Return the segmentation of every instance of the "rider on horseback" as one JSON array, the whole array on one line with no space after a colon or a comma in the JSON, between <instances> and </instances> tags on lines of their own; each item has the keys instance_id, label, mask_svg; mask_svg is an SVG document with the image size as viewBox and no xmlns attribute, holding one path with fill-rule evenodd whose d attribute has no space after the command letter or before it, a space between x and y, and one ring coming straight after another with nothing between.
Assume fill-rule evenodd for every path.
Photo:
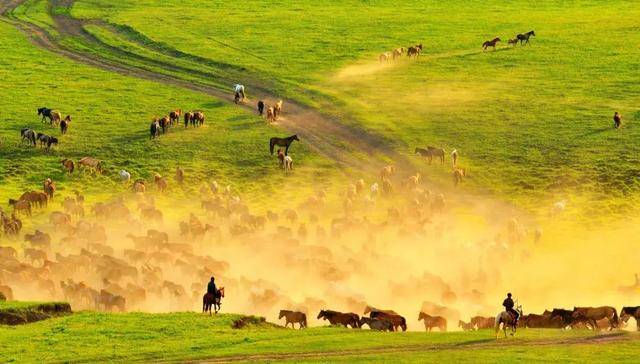
<instances>
[{"instance_id":1,"label":"rider on horseback","mask_svg":"<svg viewBox=\"0 0 640 364\"><path fill-rule=\"evenodd\" d=\"M508 292L506 300L505 298L502 305L505 307L507 312L514 316L516 324L518 321L519 317L519 313L514 308L515 304L512 298L512 294Z\"/></svg>"},{"instance_id":2,"label":"rider on horseback","mask_svg":"<svg viewBox=\"0 0 640 364\"><path fill-rule=\"evenodd\" d=\"M211 277L211 279L207 286L207 294L212 294L214 298L218 295L218 291L216 286L215 283L215 278L213 277Z\"/></svg>"}]
</instances>

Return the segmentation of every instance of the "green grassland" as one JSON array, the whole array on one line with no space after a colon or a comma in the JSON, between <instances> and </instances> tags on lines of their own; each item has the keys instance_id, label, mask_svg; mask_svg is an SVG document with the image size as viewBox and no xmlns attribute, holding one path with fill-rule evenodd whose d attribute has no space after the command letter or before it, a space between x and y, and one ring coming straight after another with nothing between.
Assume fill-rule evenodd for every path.
<instances>
[{"instance_id":1,"label":"green grassland","mask_svg":"<svg viewBox=\"0 0 640 364\"><path fill-rule=\"evenodd\" d=\"M228 183L243 194L259 200L273 193L286 181L294 182L304 190L306 186L331 179L335 173L332 162L312 153L303 143L291 149L299 163L299 172L286 177L276 168L277 163L268 157L268 138L284 132L265 124L262 118L206 95L156 83L118 75L75 63L40 49L28 42L24 35L7 23L0 22L1 49L4 55L0 61L0 73L3 97L0 130L0 184L0 199L5 203L8 198L15 198L28 189L40 189L42 179L53 177L62 191L79 189L93 195L125 189L117 181L117 170L126 169L136 178L150 178L155 172L170 176L178 165L183 167L194 188L199 186L198 181L215 179L224 184ZM186 130L180 125L154 141L149 140L148 129L151 117L164 115L174 108L203 110L208 118L204 128ZM99 177L83 173L65 176L58 162L63 158L78 159L85 156L93 156L104 161L108 173ZM19 131L26 126L60 138L60 144L50 152L20 144ZM40 121L35 109L42 106L53 107L73 117L69 133L62 137L59 130Z\"/></svg>"},{"instance_id":2,"label":"green grassland","mask_svg":"<svg viewBox=\"0 0 640 364\"><path fill-rule=\"evenodd\" d=\"M150 314L138 313L116 314L81 312L75 314L21 326L0 326L0 340L3 344L3 361L16 362L71 361L75 362L177 360L212 358L230 356L235 358L250 355L318 353L304 358L311 361L324 362L328 360L361 361L416 361L509 362L519 360L559 360L568 361L591 360L600 362L633 361L638 352L638 338L636 333L623 332L607 337L585 331L541 330L520 330L515 338L496 340L491 331L440 333L378 333L367 330L354 330L331 327L317 327L299 331L277 327L267 323L252 324L240 329L233 329L231 324L241 316L224 314L212 317L195 313ZM286 356L272 359L279 361L286 359L300 361L300 357Z\"/></svg>"},{"instance_id":3,"label":"green grassland","mask_svg":"<svg viewBox=\"0 0 640 364\"><path fill-rule=\"evenodd\" d=\"M439 144L450 150L456 147L470 173L469 186L492 191L531 209L540 207L540 201L571 196L573 205L584 205L583 215L628 213L637 205L638 179L638 97L640 85L637 81L640 54L637 46L640 36L634 23L640 11L631 1L569 3L554 1L538 3L475 1L428 2L418 1L350 1L326 4L309 1L245 2L241 4L195 0L167 2L79 0L70 11L74 17L103 20L127 29L109 37L105 27L91 26L88 30L119 48L143 39L157 50L159 45L209 60L208 67L215 61L246 69L241 79L249 84L268 85L280 93L315 106L347 123L378 133L403 153L409 154L416 145ZM406 60L379 67L376 55L384 51L420 42L426 46L421 59L412 63ZM537 30L530 47L508 48L506 39L530 29ZM499 35L503 41L497 52L481 52L481 42ZM611 118L615 109L624 114L625 128L613 131ZM207 62L180 56L175 60L190 68ZM449 168L433 168L432 179L445 177Z\"/></svg>"}]
</instances>

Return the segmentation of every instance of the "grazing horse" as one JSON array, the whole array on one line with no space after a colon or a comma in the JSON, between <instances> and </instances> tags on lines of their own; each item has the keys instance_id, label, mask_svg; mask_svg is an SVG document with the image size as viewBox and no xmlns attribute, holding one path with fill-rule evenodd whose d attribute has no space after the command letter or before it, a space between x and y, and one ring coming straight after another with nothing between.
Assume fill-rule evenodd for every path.
<instances>
[{"instance_id":1,"label":"grazing horse","mask_svg":"<svg viewBox=\"0 0 640 364\"><path fill-rule=\"evenodd\" d=\"M173 125L175 121L176 125L177 124L179 120L180 116L182 112L181 109L177 109L172 111L169 113L170 124Z\"/></svg>"},{"instance_id":2,"label":"grazing horse","mask_svg":"<svg viewBox=\"0 0 640 364\"><path fill-rule=\"evenodd\" d=\"M444 164L445 154L445 150L442 148L438 148L430 146L428 146L427 149L419 148L415 148L415 149L414 153L428 159L430 164L432 163L433 157L439 158L440 159L442 164Z\"/></svg>"},{"instance_id":3,"label":"grazing horse","mask_svg":"<svg viewBox=\"0 0 640 364\"><path fill-rule=\"evenodd\" d=\"M636 306L634 307L623 307L620 313L620 321L621 321L626 324L630 317L634 317L636 321L637 329L639 332L640 330L640 306Z\"/></svg>"},{"instance_id":4,"label":"grazing horse","mask_svg":"<svg viewBox=\"0 0 640 364\"><path fill-rule=\"evenodd\" d=\"M423 320L425 326L425 330L429 332L435 327L437 327L441 333L446 331L447 323L446 319L440 316L432 316L424 312L419 313L418 321Z\"/></svg>"},{"instance_id":5,"label":"grazing horse","mask_svg":"<svg viewBox=\"0 0 640 364\"><path fill-rule=\"evenodd\" d=\"M513 45L515 47L517 45L518 41L518 39L516 38L512 39L509 39L508 42L509 45Z\"/></svg>"},{"instance_id":6,"label":"grazing horse","mask_svg":"<svg viewBox=\"0 0 640 364\"><path fill-rule=\"evenodd\" d=\"M496 337L497 339L502 324L502 329L504 333L505 339L507 336L506 331L509 327L511 331L510 335L512 336L515 334L517 327L517 322L513 314L507 311L503 311L496 316L495 321L495 331ZM516 310L520 315L521 318L523 316L522 311L522 306L517 306Z\"/></svg>"},{"instance_id":7,"label":"grazing horse","mask_svg":"<svg viewBox=\"0 0 640 364\"><path fill-rule=\"evenodd\" d=\"M95 171L98 173L102 173L103 171L102 166L102 162L99 160L92 157L82 157L78 162L78 166L86 167Z\"/></svg>"},{"instance_id":8,"label":"grazing horse","mask_svg":"<svg viewBox=\"0 0 640 364\"><path fill-rule=\"evenodd\" d=\"M519 40L521 45L526 44L530 44L529 39L531 36L535 36L535 32L532 30L528 32L523 34L518 34L516 37L517 40Z\"/></svg>"},{"instance_id":9,"label":"grazing horse","mask_svg":"<svg viewBox=\"0 0 640 364\"><path fill-rule=\"evenodd\" d=\"M353 328L360 328L360 319L358 315L354 313L343 313L335 311L329 310L321 310L318 315L316 319L321 319L328 320L331 325L342 325L345 327L351 326Z\"/></svg>"},{"instance_id":10,"label":"grazing horse","mask_svg":"<svg viewBox=\"0 0 640 364\"><path fill-rule=\"evenodd\" d=\"M282 113L283 100L280 100L274 105L273 110L273 117L274 121L277 121L278 116Z\"/></svg>"},{"instance_id":11,"label":"grazing horse","mask_svg":"<svg viewBox=\"0 0 640 364\"><path fill-rule=\"evenodd\" d=\"M158 121L163 134L165 134L170 125L170 120L169 116L166 116L158 120L156 121Z\"/></svg>"},{"instance_id":12,"label":"grazing horse","mask_svg":"<svg viewBox=\"0 0 640 364\"><path fill-rule=\"evenodd\" d=\"M591 324L594 330L598 327L596 321L607 318L612 329L618 326L618 316L615 308L608 306L602 306L600 307L574 307L574 309L571 316L574 322L585 322Z\"/></svg>"},{"instance_id":13,"label":"grazing horse","mask_svg":"<svg viewBox=\"0 0 640 364\"><path fill-rule=\"evenodd\" d=\"M26 128L22 128L24 129L21 129L21 136L22 142L26 141L34 146L36 146L36 142L37 134L34 130Z\"/></svg>"},{"instance_id":14,"label":"grazing horse","mask_svg":"<svg viewBox=\"0 0 640 364\"><path fill-rule=\"evenodd\" d=\"M150 125L150 139L154 139L159 137L159 132L160 126L157 120L154 120Z\"/></svg>"},{"instance_id":15,"label":"grazing horse","mask_svg":"<svg viewBox=\"0 0 640 364\"><path fill-rule=\"evenodd\" d=\"M301 312L286 310L280 310L278 319L282 319L284 317L286 321L285 326L286 328L290 322L292 326L295 329L294 323L299 323L301 329L307 327L307 318L305 313Z\"/></svg>"},{"instance_id":16,"label":"grazing horse","mask_svg":"<svg viewBox=\"0 0 640 364\"><path fill-rule=\"evenodd\" d=\"M70 123L71 123L71 117L72 116L68 115L60 122L61 134L65 135L67 131Z\"/></svg>"},{"instance_id":17,"label":"grazing horse","mask_svg":"<svg viewBox=\"0 0 640 364\"><path fill-rule=\"evenodd\" d=\"M42 120L40 121L44 122L46 118L49 118L50 123L53 123L53 117L52 113L54 113L54 110L49 108L43 107L37 109L38 115L42 115Z\"/></svg>"},{"instance_id":18,"label":"grazing horse","mask_svg":"<svg viewBox=\"0 0 640 364\"><path fill-rule=\"evenodd\" d=\"M258 100L257 107L258 113L261 117L263 114L265 105L263 101L261 99L259 102Z\"/></svg>"},{"instance_id":19,"label":"grazing horse","mask_svg":"<svg viewBox=\"0 0 640 364\"><path fill-rule=\"evenodd\" d=\"M388 62L391 57L391 54L388 52L386 52L379 55L379 61L382 62Z\"/></svg>"},{"instance_id":20,"label":"grazing horse","mask_svg":"<svg viewBox=\"0 0 640 364\"><path fill-rule=\"evenodd\" d=\"M68 174L72 174L75 168L75 165L73 161L69 159L64 159L59 162L62 164L63 168Z\"/></svg>"},{"instance_id":21,"label":"grazing horse","mask_svg":"<svg viewBox=\"0 0 640 364\"><path fill-rule=\"evenodd\" d=\"M274 151L274 146L286 147L285 148L285 155L288 155L288 150L293 141L299 141L299 139L297 135L293 135L286 138L282 138L274 137L270 139L270 154L273 155Z\"/></svg>"},{"instance_id":22,"label":"grazing horse","mask_svg":"<svg viewBox=\"0 0 640 364\"><path fill-rule=\"evenodd\" d=\"M496 46L497 42L501 41L501 39L497 37L492 40L488 41L485 41L482 46L484 50L485 51L486 51L488 47L493 47L494 51L496 50Z\"/></svg>"},{"instance_id":23,"label":"grazing horse","mask_svg":"<svg viewBox=\"0 0 640 364\"><path fill-rule=\"evenodd\" d=\"M267 120L271 123L275 121L275 115L274 108L272 107L268 107L270 108L267 108L266 116Z\"/></svg>"},{"instance_id":24,"label":"grazing horse","mask_svg":"<svg viewBox=\"0 0 640 364\"><path fill-rule=\"evenodd\" d=\"M225 297L224 288L225 287L221 287L221 288L217 290L217 294L215 296L210 293L206 293L203 297L203 313L208 311L211 316L211 311L212 305L215 313L218 313L221 307L221 299Z\"/></svg>"},{"instance_id":25,"label":"grazing horse","mask_svg":"<svg viewBox=\"0 0 640 364\"><path fill-rule=\"evenodd\" d=\"M191 112L186 112L184 115L184 124L185 128L187 128L189 124L189 123L193 123L193 113Z\"/></svg>"},{"instance_id":26,"label":"grazing horse","mask_svg":"<svg viewBox=\"0 0 640 364\"><path fill-rule=\"evenodd\" d=\"M193 119L192 123L195 127L196 125L200 126L204 125L205 121L205 116L203 112L197 111L193 113Z\"/></svg>"}]
</instances>

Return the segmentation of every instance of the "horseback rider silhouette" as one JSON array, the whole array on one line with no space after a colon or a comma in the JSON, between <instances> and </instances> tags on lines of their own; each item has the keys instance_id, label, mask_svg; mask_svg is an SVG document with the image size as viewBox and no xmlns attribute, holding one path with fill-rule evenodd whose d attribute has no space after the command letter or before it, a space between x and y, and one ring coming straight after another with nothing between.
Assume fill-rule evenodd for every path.
<instances>
[{"instance_id":1,"label":"horseback rider silhouette","mask_svg":"<svg viewBox=\"0 0 640 364\"><path fill-rule=\"evenodd\" d=\"M518 322L519 316L519 312L514 309L515 304L512 298L512 294L508 292L506 300L505 298L502 305L505 307L507 312L514 316L516 324Z\"/></svg>"}]
</instances>

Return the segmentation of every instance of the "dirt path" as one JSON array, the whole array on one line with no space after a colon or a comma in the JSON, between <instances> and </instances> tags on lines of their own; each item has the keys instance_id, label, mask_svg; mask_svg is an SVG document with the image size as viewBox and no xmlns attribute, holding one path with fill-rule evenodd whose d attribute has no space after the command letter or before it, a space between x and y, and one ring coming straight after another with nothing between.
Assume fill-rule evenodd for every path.
<instances>
[{"instance_id":1,"label":"dirt path","mask_svg":"<svg viewBox=\"0 0 640 364\"><path fill-rule=\"evenodd\" d=\"M309 360L316 360L325 361L329 358L364 356L394 354L416 353L432 351L459 350L478 350L494 348L519 348L553 346L608 343L632 340L632 335L617 332L615 333L597 334L592 336L557 340L548 339L524 341L509 339L496 340L492 338L457 343L414 345L380 347L376 348L311 352L271 354L237 355L196 360L197 362L218 363L258 361L279 361L290 360L294 361ZM177 360L183 362L185 360Z\"/></svg>"},{"instance_id":2,"label":"dirt path","mask_svg":"<svg viewBox=\"0 0 640 364\"><path fill-rule=\"evenodd\" d=\"M83 28L85 22L62 14L53 15L56 31L62 36L68 36L81 39L84 43L107 47L116 54L154 64L163 68L192 73L201 78L215 77L223 84L229 84L229 90L225 90L198 82L188 81L172 75L158 73L142 67L112 60L95 54L84 53L61 44L56 38L40 26L11 17L11 12L25 0L0 0L0 13L2 18L15 26L28 36L31 41L40 47L69 59L111 72L172 85L204 93L229 102L233 102L231 88L233 81L225 79L221 76L184 68L124 51L101 42ZM385 143L384 138L359 129L347 126L334 119L293 101L285 99L285 115L277 124L289 133L296 134L314 151L344 166L367 171L372 171L378 168L371 160L363 161L361 154L373 157L380 153L402 165L408 164L408 160ZM256 111L257 99L280 99L277 95L272 94L265 88L258 87L249 89L256 98L241 106L247 110ZM55 0L50 3L56 8L63 7L70 8L73 4L73 0Z\"/></svg>"}]
</instances>

